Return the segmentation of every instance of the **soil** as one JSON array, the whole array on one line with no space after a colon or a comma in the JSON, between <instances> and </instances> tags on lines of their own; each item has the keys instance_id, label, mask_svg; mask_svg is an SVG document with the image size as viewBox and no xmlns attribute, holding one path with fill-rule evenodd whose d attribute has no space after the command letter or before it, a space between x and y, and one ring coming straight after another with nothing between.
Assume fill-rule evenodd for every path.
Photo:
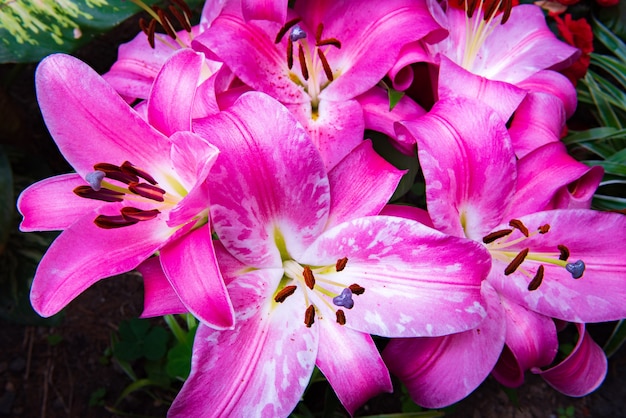
<instances>
[{"instance_id":1,"label":"soil","mask_svg":"<svg viewBox=\"0 0 626 418\"><path fill-rule=\"evenodd\" d=\"M140 391L128 395L116 406L115 401L132 381L110 357L111 337L122 321L137 317L142 309L142 284L139 275L131 273L98 282L69 305L60 324L54 327L26 325L0 320L0 417L39 417L44 418L67 417L165 416L168 406ZM626 417L626 349L622 348L609 362L609 372L605 383L595 392L583 398L575 399L560 395L537 376L529 375L526 383L518 390L516 403L494 380L489 379L474 393L451 409L446 410L446 417L508 417L520 418L535 417ZM3 145L45 160L51 172L67 172L68 168L47 135L36 106L33 83L34 65L20 66L0 66L0 81L13 72L7 92L22 123L8 135L0 129ZM116 57L116 45L130 39L137 32L135 20L123 25L112 34L99 38L75 54L101 72L106 71ZM376 397L357 412L358 416L399 412L401 399L398 394ZM313 410L324 409L319 406L324 400L324 392L313 389L306 396L307 405ZM606 338L606 326L600 326L594 333Z\"/></svg>"}]
</instances>

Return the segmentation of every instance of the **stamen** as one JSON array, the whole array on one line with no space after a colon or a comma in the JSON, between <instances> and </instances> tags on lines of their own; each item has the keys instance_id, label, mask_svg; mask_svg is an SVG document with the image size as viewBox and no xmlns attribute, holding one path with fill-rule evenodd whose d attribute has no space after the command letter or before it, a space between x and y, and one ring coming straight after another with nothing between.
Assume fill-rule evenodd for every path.
<instances>
[{"instance_id":1,"label":"stamen","mask_svg":"<svg viewBox=\"0 0 626 418\"><path fill-rule=\"evenodd\" d=\"M360 295L364 293L365 292L365 288L364 288L359 285L355 283L356 284L352 284L348 287L354 295Z\"/></svg>"},{"instance_id":2,"label":"stamen","mask_svg":"<svg viewBox=\"0 0 626 418\"><path fill-rule=\"evenodd\" d=\"M192 14L192 12L188 5L183 1L181 0L170 0L174 3L180 7L187 16L191 16Z\"/></svg>"},{"instance_id":3,"label":"stamen","mask_svg":"<svg viewBox=\"0 0 626 418\"><path fill-rule=\"evenodd\" d=\"M529 248L525 248L527 249L522 250L511 262L505 269L504 273L506 274L504 275L509 275L516 271L517 268L521 265L528 254L529 252Z\"/></svg>"},{"instance_id":4,"label":"stamen","mask_svg":"<svg viewBox=\"0 0 626 418\"><path fill-rule=\"evenodd\" d=\"M161 25L165 31L167 35L169 35L172 39L176 40L177 36L175 31L170 21L167 17L164 11L156 6L152 7L156 11L160 21Z\"/></svg>"},{"instance_id":5,"label":"stamen","mask_svg":"<svg viewBox=\"0 0 626 418\"><path fill-rule=\"evenodd\" d=\"M105 173L105 177L115 180L119 181L126 184L135 183L139 181L139 178L135 174L123 172L121 168L112 164L108 163L98 163L94 165L94 171L101 171Z\"/></svg>"},{"instance_id":6,"label":"stamen","mask_svg":"<svg viewBox=\"0 0 626 418\"><path fill-rule=\"evenodd\" d=\"M146 198L149 199L160 202L163 202L166 191L156 186L150 184L144 183L132 183L127 187L131 192Z\"/></svg>"},{"instance_id":7,"label":"stamen","mask_svg":"<svg viewBox=\"0 0 626 418\"><path fill-rule=\"evenodd\" d=\"M325 73L328 80L329 81L333 81L334 79L332 72L332 71L326 58L324 54L321 49L318 49L317 51Z\"/></svg>"},{"instance_id":8,"label":"stamen","mask_svg":"<svg viewBox=\"0 0 626 418\"><path fill-rule=\"evenodd\" d=\"M122 202L123 200L124 193L119 192L107 189L101 189L97 191L89 186L78 186L72 191L80 197L108 202Z\"/></svg>"},{"instance_id":9,"label":"stamen","mask_svg":"<svg viewBox=\"0 0 626 418\"><path fill-rule=\"evenodd\" d=\"M171 5L167 8L170 12L177 20L183 27L186 32L191 32L191 27L187 18L177 10L174 6Z\"/></svg>"},{"instance_id":10,"label":"stamen","mask_svg":"<svg viewBox=\"0 0 626 418\"><path fill-rule=\"evenodd\" d=\"M318 41L317 43L316 41L316 46L332 45L339 49L341 48L341 42L335 38L329 38L327 39Z\"/></svg>"},{"instance_id":11,"label":"stamen","mask_svg":"<svg viewBox=\"0 0 626 418\"><path fill-rule=\"evenodd\" d=\"M564 245L559 244L557 247L559 249L560 253L559 260L566 261L569 257L570 253L568 248Z\"/></svg>"},{"instance_id":12,"label":"stamen","mask_svg":"<svg viewBox=\"0 0 626 418\"><path fill-rule=\"evenodd\" d=\"M304 322L307 327L310 328L314 322L315 316L315 309L313 305L309 305L305 312L305 317Z\"/></svg>"},{"instance_id":13,"label":"stamen","mask_svg":"<svg viewBox=\"0 0 626 418\"><path fill-rule=\"evenodd\" d=\"M496 12L498 8L500 2L497 0L487 0L483 18L484 21L489 21L493 16Z\"/></svg>"},{"instance_id":14,"label":"stamen","mask_svg":"<svg viewBox=\"0 0 626 418\"><path fill-rule=\"evenodd\" d=\"M121 215L108 216L106 215L100 215L94 219L94 223L99 227L105 229L112 229L124 227L134 225L140 221L130 221L126 219Z\"/></svg>"},{"instance_id":15,"label":"stamen","mask_svg":"<svg viewBox=\"0 0 626 418\"><path fill-rule=\"evenodd\" d=\"M334 297L332 301L334 305L339 306L346 307L344 308L350 309L354 306L354 302L352 298L352 294L353 294L350 288L344 288L341 293L341 294L335 297Z\"/></svg>"},{"instance_id":16,"label":"stamen","mask_svg":"<svg viewBox=\"0 0 626 418\"><path fill-rule=\"evenodd\" d=\"M85 177L85 179L89 184L94 191L99 191L101 188L101 183L105 176L105 173L101 171L93 171L95 172L88 173Z\"/></svg>"},{"instance_id":17,"label":"stamen","mask_svg":"<svg viewBox=\"0 0 626 418\"><path fill-rule=\"evenodd\" d=\"M153 185L157 185L157 181L150 175L147 172L136 167L126 160L120 167L121 171L125 173L140 177L144 179Z\"/></svg>"},{"instance_id":18,"label":"stamen","mask_svg":"<svg viewBox=\"0 0 626 418\"><path fill-rule=\"evenodd\" d=\"M293 42L289 37L287 45L287 60L288 68L291 70L293 66Z\"/></svg>"},{"instance_id":19,"label":"stamen","mask_svg":"<svg viewBox=\"0 0 626 418\"><path fill-rule=\"evenodd\" d=\"M148 33L147 33L149 45L150 45L153 50L155 47L155 41L156 25L157 23L155 19L152 19L149 24L148 29Z\"/></svg>"},{"instance_id":20,"label":"stamen","mask_svg":"<svg viewBox=\"0 0 626 418\"><path fill-rule=\"evenodd\" d=\"M513 7L513 3L512 0L504 0L503 5L503 15L500 24L503 25L507 22L510 16Z\"/></svg>"},{"instance_id":21,"label":"stamen","mask_svg":"<svg viewBox=\"0 0 626 418\"><path fill-rule=\"evenodd\" d=\"M582 260L578 260L575 262L566 264L565 269L571 274L574 279L578 279L583 276L586 267L584 262Z\"/></svg>"},{"instance_id":22,"label":"stamen","mask_svg":"<svg viewBox=\"0 0 626 418\"><path fill-rule=\"evenodd\" d=\"M121 209L121 213L122 217L128 221L145 221L153 219L161 212L157 209L147 210L143 210L132 207L125 207Z\"/></svg>"},{"instance_id":23,"label":"stamen","mask_svg":"<svg viewBox=\"0 0 626 418\"><path fill-rule=\"evenodd\" d=\"M474 13L476 9L478 4L478 0L466 0L467 7L466 10L466 15L470 18L472 18Z\"/></svg>"},{"instance_id":24,"label":"stamen","mask_svg":"<svg viewBox=\"0 0 626 418\"><path fill-rule=\"evenodd\" d=\"M529 232L527 228L521 221L516 219L512 219L509 223L509 226L519 230L525 237L529 237Z\"/></svg>"},{"instance_id":25,"label":"stamen","mask_svg":"<svg viewBox=\"0 0 626 418\"><path fill-rule=\"evenodd\" d=\"M550 225L548 224L544 224L538 228L538 232L541 234L543 234L547 233L550 229Z\"/></svg>"},{"instance_id":26,"label":"stamen","mask_svg":"<svg viewBox=\"0 0 626 418\"><path fill-rule=\"evenodd\" d=\"M339 272L343 270L346 266L349 258L345 257L344 258L338 259L336 265L336 271Z\"/></svg>"},{"instance_id":27,"label":"stamen","mask_svg":"<svg viewBox=\"0 0 626 418\"><path fill-rule=\"evenodd\" d=\"M534 277L530 283L529 282L528 289L530 291L534 291L541 285L544 274L544 267L543 265L539 265L539 267Z\"/></svg>"},{"instance_id":28,"label":"stamen","mask_svg":"<svg viewBox=\"0 0 626 418\"><path fill-rule=\"evenodd\" d=\"M302 75L305 80L308 80L309 76L308 69L306 63L305 56L303 48L301 44L298 44L298 48L299 58Z\"/></svg>"},{"instance_id":29,"label":"stamen","mask_svg":"<svg viewBox=\"0 0 626 418\"><path fill-rule=\"evenodd\" d=\"M303 276L306 284L308 288L312 290L314 288L315 284L315 279L312 271L310 267L308 266L304 266Z\"/></svg>"},{"instance_id":30,"label":"stamen","mask_svg":"<svg viewBox=\"0 0 626 418\"><path fill-rule=\"evenodd\" d=\"M274 299L277 303L281 303L284 302L287 297L292 295L295 291L297 288L297 286L293 285L289 286L286 286L278 292Z\"/></svg>"},{"instance_id":31,"label":"stamen","mask_svg":"<svg viewBox=\"0 0 626 418\"><path fill-rule=\"evenodd\" d=\"M292 42L295 42L301 39L307 38L307 34L299 25L295 25L292 29L290 33L289 38Z\"/></svg>"},{"instance_id":32,"label":"stamen","mask_svg":"<svg viewBox=\"0 0 626 418\"><path fill-rule=\"evenodd\" d=\"M280 29L276 36L275 40L275 44L276 44L280 43L285 34L295 25L301 21L301 19L300 18L296 18L286 22L284 26Z\"/></svg>"},{"instance_id":33,"label":"stamen","mask_svg":"<svg viewBox=\"0 0 626 418\"><path fill-rule=\"evenodd\" d=\"M316 46L321 40L321 36L323 32L323 27L324 29L323 23L319 23L316 29L315 39L316 41Z\"/></svg>"},{"instance_id":34,"label":"stamen","mask_svg":"<svg viewBox=\"0 0 626 418\"><path fill-rule=\"evenodd\" d=\"M503 230L495 231L483 237L483 243L488 244L508 235L512 232L512 229L505 229Z\"/></svg>"},{"instance_id":35,"label":"stamen","mask_svg":"<svg viewBox=\"0 0 626 418\"><path fill-rule=\"evenodd\" d=\"M345 325L346 321L345 314L343 310L340 309L336 311L336 322L341 325Z\"/></svg>"}]
</instances>

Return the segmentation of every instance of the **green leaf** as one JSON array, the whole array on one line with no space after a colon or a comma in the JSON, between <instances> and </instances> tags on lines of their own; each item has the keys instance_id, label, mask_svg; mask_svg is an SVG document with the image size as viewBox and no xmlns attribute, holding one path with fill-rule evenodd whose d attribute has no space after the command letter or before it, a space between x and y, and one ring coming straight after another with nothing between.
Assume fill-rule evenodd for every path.
<instances>
[{"instance_id":1,"label":"green leaf","mask_svg":"<svg viewBox=\"0 0 626 418\"><path fill-rule=\"evenodd\" d=\"M605 93L601 91L600 87L595 80L596 74L591 71L588 71L584 78L580 80L583 83L588 87L590 95L597 108L599 119L602 125L621 129L622 128L620 120L616 115Z\"/></svg>"},{"instance_id":2,"label":"green leaf","mask_svg":"<svg viewBox=\"0 0 626 418\"><path fill-rule=\"evenodd\" d=\"M620 320L616 325L611 335L608 340L604 345L603 349L607 357L611 357L622 346L626 340L626 320Z\"/></svg>"},{"instance_id":3,"label":"green leaf","mask_svg":"<svg viewBox=\"0 0 626 418\"><path fill-rule=\"evenodd\" d=\"M591 64L601 68L614 77L616 81L626 88L626 64L612 57L593 53L591 55Z\"/></svg>"},{"instance_id":4,"label":"green leaf","mask_svg":"<svg viewBox=\"0 0 626 418\"><path fill-rule=\"evenodd\" d=\"M395 107L405 94L404 92L398 91L392 88L388 88L389 110L390 111L392 111L394 107Z\"/></svg>"},{"instance_id":5,"label":"green leaf","mask_svg":"<svg viewBox=\"0 0 626 418\"><path fill-rule=\"evenodd\" d=\"M563 139L563 142L567 145L569 145L587 141L604 140L621 137L626 139L626 129L618 129L610 127L597 127L599 128L594 128L583 131L570 131L568 136Z\"/></svg>"},{"instance_id":6,"label":"green leaf","mask_svg":"<svg viewBox=\"0 0 626 418\"><path fill-rule=\"evenodd\" d=\"M176 378L185 380L189 375L191 368L191 364L192 350L190 346L184 343L178 343L170 349L167 355L166 372L172 378Z\"/></svg>"},{"instance_id":7,"label":"green leaf","mask_svg":"<svg viewBox=\"0 0 626 418\"><path fill-rule=\"evenodd\" d=\"M170 335L163 327L154 327L147 334L143 342L143 354L147 359L155 361L164 358L167 352L167 345L169 341Z\"/></svg>"},{"instance_id":8,"label":"green leaf","mask_svg":"<svg viewBox=\"0 0 626 418\"><path fill-rule=\"evenodd\" d=\"M595 39L599 41L607 47L607 49L611 51L624 62L626 62L626 44L618 37L614 34L605 26L598 20L594 18L592 21L592 23Z\"/></svg>"},{"instance_id":9,"label":"green leaf","mask_svg":"<svg viewBox=\"0 0 626 418\"><path fill-rule=\"evenodd\" d=\"M0 63L13 62L35 62L52 53L59 52L70 52L92 40L96 35L106 32L125 19L138 12L139 8L130 1L122 0L14 0L0 5ZM158 0L143 0L150 5L155 4Z\"/></svg>"}]
</instances>

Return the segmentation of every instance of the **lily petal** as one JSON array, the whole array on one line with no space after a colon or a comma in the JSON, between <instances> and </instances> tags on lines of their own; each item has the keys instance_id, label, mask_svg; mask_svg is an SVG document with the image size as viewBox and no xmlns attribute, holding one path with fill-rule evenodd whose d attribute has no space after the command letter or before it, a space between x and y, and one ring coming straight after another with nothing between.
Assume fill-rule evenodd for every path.
<instances>
[{"instance_id":1,"label":"lily petal","mask_svg":"<svg viewBox=\"0 0 626 418\"><path fill-rule=\"evenodd\" d=\"M218 266L212 243L211 234L207 225L189 233L177 240L169 243L160 250L160 258L164 273L181 300L192 314L206 325L215 329L232 329L234 324L234 311Z\"/></svg>"},{"instance_id":2,"label":"lily petal","mask_svg":"<svg viewBox=\"0 0 626 418\"><path fill-rule=\"evenodd\" d=\"M558 343L556 327L552 319L533 312L515 303L502 298L503 305L506 313L506 347L493 371L494 377L502 384L509 387L518 387L524 382L524 372L534 367L542 367L550 364L554 359L558 350Z\"/></svg>"},{"instance_id":3,"label":"lily petal","mask_svg":"<svg viewBox=\"0 0 626 418\"><path fill-rule=\"evenodd\" d=\"M256 271L239 278L228 286L235 307L237 326L234 330L216 331L202 325L198 329L194 343L191 373L169 411L169 417L213 416L268 417L287 416L295 407L302 395L312 373L317 353L319 327L305 328L302 323L302 313L297 309L305 303L284 304L277 307L275 311L271 311L272 295L282 275L282 269Z\"/></svg>"},{"instance_id":4,"label":"lily petal","mask_svg":"<svg viewBox=\"0 0 626 418\"><path fill-rule=\"evenodd\" d=\"M566 118L570 118L576 109L577 105L577 96L575 87L567 77L555 71L547 70L542 70L532 75L526 79L518 83L517 86L530 92L541 92L550 94L559 98L563 104L565 111Z\"/></svg>"},{"instance_id":5,"label":"lily petal","mask_svg":"<svg viewBox=\"0 0 626 418\"><path fill-rule=\"evenodd\" d=\"M216 233L231 254L247 265L256 267L283 266L275 241L277 230L281 233L286 246L293 255L302 252L322 230L326 222L330 205L329 183L319 154L305 131L288 110L270 97L263 94L251 92L245 94L232 106L218 115L197 122L194 130L219 148L221 153L212 170L209 180L211 185L211 215Z\"/></svg>"},{"instance_id":6,"label":"lily petal","mask_svg":"<svg viewBox=\"0 0 626 418\"><path fill-rule=\"evenodd\" d=\"M24 232L62 230L67 228L78 219L97 210L104 202L96 200L81 198L72 192L76 187L88 185L86 181L77 174L65 174L42 180L30 186L20 194L17 203L18 210L24 217L20 225L20 231Z\"/></svg>"},{"instance_id":7,"label":"lily petal","mask_svg":"<svg viewBox=\"0 0 626 418\"><path fill-rule=\"evenodd\" d=\"M328 173L328 177L333 197L326 229L348 220L363 216L376 215L384 206L392 195L404 172L397 169L377 154L373 149L371 141L364 141Z\"/></svg>"},{"instance_id":8,"label":"lily petal","mask_svg":"<svg viewBox=\"0 0 626 418\"><path fill-rule=\"evenodd\" d=\"M535 212L549 209L588 208L593 195L603 177L603 170L600 166L590 167L577 161L568 154L565 146L561 141L549 143L538 148L518 161L518 168L517 189L502 219L514 218ZM547 166L546 161L551 162Z\"/></svg>"},{"instance_id":9,"label":"lily petal","mask_svg":"<svg viewBox=\"0 0 626 418\"><path fill-rule=\"evenodd\" d=\"M497 293L487 282L483 282L482 289L487 308L487 317L475 329L442 337L428 338L394 339L384 348L383 357L391 372L405 384L412 399L419 405L429 408L441 408L452 404L464 398L479 386L487 377L496 363L504 345L505 331L504 313Z\"/></svg>"},{"instance_id":10,"label":"lily petal","mask_svg":"<svg viewBox=\"0 0 626 418\"><path fill-rule=\"evenodd\" d=\"M567 358L557 365L546 370L532 369L533 373L540 374L552 387L568 396L577 397L585 396L599 387L605 378L607 371L607 360L601 347L596 344L585 330L584 324L576 324L579 335L578 341L574 349Z\"/></svg>"},{"instance_id":11,"label":"lily petal","mask_svg":"<svg viewBox=\"0 0 626 418\"><path fill-rule=\"evenodd\" d=\"M355 331L332 322L332 321L319 321L321 329L319 333L320 339L316 364L330 383L342 404L351 415L362 405L371 398L383 392L392 392L393 388L388 371L370 335Z\"/></svg>"},{"instance_id":12,"label":"lily petal","mask_svg":"<svg viewBox=\"0 0 626 418\"><path fill-rule=\"evenodd\" d=\"M479 240L500 222L500 217L514 189L516 173L515 168L515 158L504 123L490 108L476 101L460 98L439 100L428 114L416 120L399 123L397 127L398 134L413 137L418 145L418 155L426 180L426 192L429 211L436 228L451 235L464 236Z\"/></svg>"},{"instance_id":13,"label":"lily petal","mask_svg":"<svg viewBox=\"0 0 626 418\"><path fill-rule=\"evenodd\" d=\"M341 224L323 233L298 261L309 265L334 265L339 258L348 257L348 263L343 271L327 274L329 281L349 285L355 283L365 288L365 293L357 297L353 308L345 312L346 326L366 333L389 337L437 336L465 330L477 325L486 314L481 304L480 283L486 276L490 266L489 255L482 246L472 241L445 235L416 222L400 218L377 216L360 218ZM338 287L335 291L339 294L342 290Z\"/></svg>"},{"instance_id":14,"label":"lily petal","mask_svg":"<svg viewBox=\"0 0 626 418\"><path fill-rule=\"evenodd\" d=\"M283 24L287 17L288 2L285 0L242 0L241 3L243 16L246 21L253 20L268 20Z\"/></svg>"},{"instance_id":15,"label":"lily petal","mask_svg":"<svg viewBox=\"0 0 626 418\"><path fill-rule=\"evenodd\" d=\"M160 161L159 155L165 160L169 154L169 143L165 137L149 125L91 68L76 58L62 54L54 54L47 57L39 64L36 75L37 98L47 127L63 155L82 177L93 170L93 165L103 162L121 164L131 158L134 165L148 171L159 171L154 161ZM85 135L89 135L89 140L85 140Z\"/></svg>"},{"instance_id":16,"label":"lily petal","mask_svg":"<svg viewBox=\"0 0 626 418\"><path fill-rule=\"evenodd\" d=\"M319 104L315 117L311 118L311 103L306 103L287 106L296 116L308 132L321 155L327 171L331 169L363 140L364 124L363 111L357 100L335 101L322 100Z\"/></svg>"},{"instance_id":17,"label":"lily petal","mask_svg":"<svg viewBox=\"0 0 626 418\"><path fill-rule=\"evenodd\" d=\"M144 289L144 308L140 317L145 318L176 314L188 313L188 310L172 287L164 273L158 257L152 257L140 264L137 269L143 277Z\"/></svg>"},{"instance_id":18,"label":"lily petal","mask_svg":"<svg viewBox=\"0 0 626 418\"><path fill-rule=\"evenodd\" d=\"M203 64L203 56L189 49L185 49L177 52L165 63L157 75L148 100L148 120L150 124L167 136L171 136L175 131L191 131L191 112L195 94L199 80L201 68Z\"/></svg>"}]
</instances>

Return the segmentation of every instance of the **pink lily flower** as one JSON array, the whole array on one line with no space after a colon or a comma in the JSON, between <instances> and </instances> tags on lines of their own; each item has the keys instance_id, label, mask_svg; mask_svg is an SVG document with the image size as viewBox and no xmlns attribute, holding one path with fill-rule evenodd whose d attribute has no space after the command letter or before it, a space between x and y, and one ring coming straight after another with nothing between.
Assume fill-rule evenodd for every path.
<instances>
[{"instance_id":1,"label":"pink lily flower","mask_svg":"<svg viewBox=\"0 0 626 418\"><path fill-rule=\"evenodd\" d=\"M364 130L364 110L355 98L375 86L393 65L403 45L417 39L439 41L445 33L429 14L426 1L393 0L384 3L368 0L358 2L306 1L296 2L294 9L289 11L287 21L284 25L274 22L246 21L239 7L226 7L203 34L197 37L195 48L224 62L236 76L253 89L270 95L289 108L308 131L321 154L329 170L362 141Z\"/></svg>"},{"instance_id":2,"label":"pink lily flower","mask_svg":"<svg viewBox=\"0 0 626 418\"><path fill-rule=\"evenodd\" d=\"M208 188L206 180L218 154L217 148L190 131L190 103L200 72L202 56L187 50L172 56L157 76L148 107L148 118L159 130L144 121L104 80L85 64L70 56L58 54L44 59L38 68L36 78L38 99L46 125L60 150L76 172L46 179L27 188L19 197L18 207L24 218L19 229L23 231L63 230L42 258L35 275L31 291L31 301L35 310L43 316L54 315L85 289L98 280L132 270L157 251L168 280L188 310L210 326L222 329L233 327L234 313L215 260L208 220ZM194 260L187 254L203 250L203 260ZM173 90L186 94L170 95Z\"/></svg>"},{"instance_id":3,"label":"pink lily flower","mask_svg":"<svg viewBox=\"0 0 626 418\"><path fill-rule=\"evenodd\" d=\"M220 13L224 2L207 1L203 8L199 25L189 26L192 13L188 6L182 1L177 1L178 16L164 10L159 14L145 5L153 17L150 22L140 21L141 32L129 42L120 45L118 51L118 58L107 73L102 76L119 93L131 103L136 99L148 99L155 78L164 64L173 54L182 49L192 49L192 40L209 27L216 15ZM219 71L222 65L220 62L206 59L204 63L203 78L205 79ZM185 29L175 32L171 27L171 21L178 21ZM161 31L166 33L157 32L157 25Z\"/></svg>"},{"instance_id":4,"label":"pink lily flower","mask_svg":"<svg viewBox=\"0 0 626 418\"><path fill-rule=\"evenodd\" d=\"M622 302L626 296L626 263L623 254L626 237L626 218L618 214L581 209L543 210L554 200L538 186L537 200L531 193L529 176L519 183L517 162L504 122L489 108L479 102L458 98L439 101L428 114L414 121L404 122L398 127L399 133L415 139L426 182L427 203L433 227L452 235L470 238L482 243L492 256L492 268L482 288L488 316L475 330L434 339L393 340L384 351L383 356L391 371L405 381L414 400L422 406L439 407L456 402L469 394L486 378L496 364L506 343L522 354L518 358L522 370L547 366L553 359L557 334L550 318L581 323L615 320L626 317L626 307ZM557 161L558 170L551 174L563 177L559 180L548 180L547 170L539 174L554 195L572 180L572 170L561 161ZM578 374L575 384L590 391L597 387L597 375ZM534 334L516 333L512 325L536 330ZM459 368L460 350L468 360ZM538 165L533 161L524 170ZM515 196L521 190L525 199Z\"/></svg>"},{"instance_id":5,"label":"pink lily flower","mask_svg":"<svg viewBox=\"0 0 626 418\"><path fill-rule=\"evenodd\" d=\"M500 14L495 11L506 1L484 1L486 12L481 9L483 2L465 2L466 11L449 4L445 10L435 1L431 2L431 11L438 22L450 32L449 36L440 42L428 45L421 42L415 42L407 47L390 73L393 78L401 78L400 82L406 86L407 72L405 68L413 62L427 62L433 64L435 90L439 99L452 96L460 96L478 99L490 105L505 121L517 110L523 114L524 122L532 121L529 111L535 110L534 114L562 112L559 108L553 108L551 103L535 99L532 104L518 110L521 103L537 92L553 94L564 102L559 107L565 107L567 117L571 116L576 104L576 91L565 77L551 70L566 67L575 60L580 51L557 39L547 25L542 10L537 6L526 4L513 7Z\"/></svg>"},{"instance_id":6,"label":"pink lily flower","mask_svg":"<svg viewBox=\"0 0 626 418\"><path fill-rule=\"evenodd\" d=\"M311 139L290 111L265 94L253 92L241 96L228 110L195 123L194 130L202 136L209 135L221 152L211 171L211 219L219 241L215 244L218 260L236 311L237 328L218 332L201 325L196 335L191 374L170 409L170 416L218 415L279 417L288 415L302 396L315 365L321 369L350 413L373 395L392 390L390 378L370 334L389 336L443 335L473 327L486 315L480 304L480 281L489 268L487 253L476 242L445 235L408 219L376 215L391 196L402 174L373 151L370 141L364 141L328 173ZM142 268L147 287L154 290L154 298L174 310L182 308L165 290L168 284L153 261Z\"/></svg>"}]
</instances>

